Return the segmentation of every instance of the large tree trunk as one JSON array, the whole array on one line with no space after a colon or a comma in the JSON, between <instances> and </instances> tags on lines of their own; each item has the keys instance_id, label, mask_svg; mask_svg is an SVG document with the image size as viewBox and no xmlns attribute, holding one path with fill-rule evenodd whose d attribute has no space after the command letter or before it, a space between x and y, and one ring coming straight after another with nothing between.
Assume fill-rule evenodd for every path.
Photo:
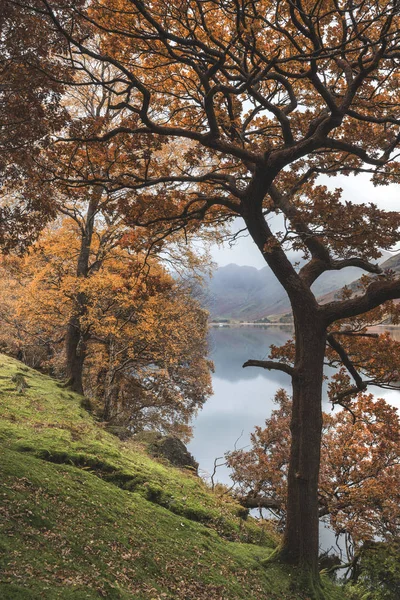
<instances>
[{"instance_id":1,"label":"large tree trunk","mask_svg":"<svg viewBox=\"0 0 400 600\"><path fill-rule=\"evenodd\" d=\"M296 352L294 368L292 373L293 401L291 424L291 433L292 437L288 479L287 512L287 521L282 545L271 558L297 566L304 577L303 587L308 587L311 596L315 598L323 598L320 586L318 567L319 534L318 485L322 428L322 392L323 368L326 340L326 324L311 289L298 275L280 246L276 241L262 215L261 209L266 183L259 178L254 180L251 192L254 196L248 203L244 217L249 232L272 270L288 294L294 315Z\"/></svg>"},{"instance_id":2,"label":"large tree trunk","mask_svg":"<svg viewBox=\"0 0 400 600\"><path fill-rule=\"evenodd\" d=\"M295 315L296 356L293 378L293 404L291 422L291 433L292 439L288 477L287 518L283 542L279 554L280 560L299 566L311 581L318 583L319 579L318 568L319 526L318 486L322 424L322 395L323 367L326 339L326 331L324 325L320 323L313 310L307 317L306 310L300 317Z\"/></svg>"}]
</instances>

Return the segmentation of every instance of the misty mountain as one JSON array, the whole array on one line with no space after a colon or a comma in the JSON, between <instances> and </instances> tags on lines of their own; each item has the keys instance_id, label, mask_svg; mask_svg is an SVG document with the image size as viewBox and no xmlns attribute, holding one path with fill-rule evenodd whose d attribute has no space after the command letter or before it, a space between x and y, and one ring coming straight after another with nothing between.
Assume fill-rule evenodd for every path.
<instances>
[{"instance_id":1,"label":"misty mountain","mask_svg":"<svg viewBox=\"0 0 400 600\"><path fill-rule=\"evenodd\" d=\"M254 267L229 264L214 271L212 278L208 281L206 290L207 306L213 320L228 319L247 321L251 321L264 318L270 315L285 314L291 309L286 293L268 266L259 270ZM354 284L364 272L358 268L348 268L341 271L332 271L324 273L315 283L312 289L318 297L333 295L344 286ZM382 267L400 271L400 254L393 256L385 251L380 262L384 261Z\"/></svg>"},{"instance_id":2,"label":"misty mountain","mask_svg":"<svg viewBox=\"0 0 400 600\"><path fill-rule=\"evenodd\" d=\"M230 264L215 271L208 285L208 307L212 318L219 319L253 320L264 317L272 311L268 310L278 302L285 298L285 293L268 266L258 271L255 267Z\"/></svg>"}]
</instances>

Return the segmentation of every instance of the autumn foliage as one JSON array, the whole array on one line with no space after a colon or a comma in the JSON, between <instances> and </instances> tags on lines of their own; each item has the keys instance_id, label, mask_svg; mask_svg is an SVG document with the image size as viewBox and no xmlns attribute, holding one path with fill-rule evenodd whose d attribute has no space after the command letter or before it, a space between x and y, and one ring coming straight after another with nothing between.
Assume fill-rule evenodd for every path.
<instances>
[{"instance_id":1,"label":"autumn foliage","mask_svg":"<svg viewBox=\"0 0 400 600\"><path fill-rule=\"evenodd\" d=\"M313 596L323 597L318 581L318 484L323 421L321 408L324 360L344 366L330 389L335 402L345 404L373 382L392 387L397 375L394 363L390 372L371 360L371 348L363 327L353 330L347 322L400 297L400 280L390 272L383 272L376 262L380 249L394 248L400 239L400 216L398 210L385 211L374 204L344 196L331 177L367 174L376 186L399 182L398 60L400 55L400 14L397 0L326 0L229 1L97 0L81 4L62 0L22 0L19 4L30 18L37 18L66 50L59 55L61 65L75 74L60 77L72 89L86 88L93 97L99 95L101 108L87 120L74 115L73 123L62 131L56 148L42 160L48 181L69 191L100 188L130 227L147 227L156 241L180 230L184 233L240 216L251 238L290 299L296 332L291 358L277 355L268 361L248 361L246 365L284 371L292 380L291 445L288 473L287 520L279 559L299 566L309 575ZM311 287L322 274L356 266L368 274L362 289L321 305ZM90 313L83 290L72 313L70 332ZM298 271L290 261L289 251L300 250L306 261ZM361 347L368 353L359 372L359 352ZM80 349L85 351L86 339L79 332ZM282 227L276 232L274 215L279 215ZM72 336L66 346L79 349ZM75 364L78 375L83 365Z\"/></svg>"},{"instance_id":2,"label":"autumn foliage","mask_svg":"<svg viewBox=\"0 0 400 600\"><path fill-rule=\"evenodd\" d=\"M354 556L364 543L378 538L389 542L398 539L400 532L400 420L396 409L381 399L375 400L372 395L359 394L353 404L351 411L343 409L337 412L324 415L319 492L319 512L329 523L336 535L346 535L352 543L346 546ZM251 437L251 449L228 453L228 463L232 468L237 492L243 504L253 507L269 508L284 520L286 509L287 474L290 446L290 422L291 400L283 389L274 398L279 407L273 411L264 428L257 427Z\"/></svg>"},{"instance_id":3,"label":"autumn foliage","mask_svg":"<svg viewBox=\"0 0 400 600\"><path fill-rule=\"evenodd\" d=\"M91 248L89 266L95 265L84 278L76 274L76 261L80 246L79 230L73 220L65 219L61 225L49 228L25 257L3 257L1 284L2 289L1 318L5 326L2 333L2 345L34 366L49 369L59 376L66 376L65 341L69 321L77 306L77 297L85 297L84 311L79 314L78 325L85 344L83 383L86 394L103 418L130 427L133 432L150 427L188 437L190 418L203 404L210 392L209 364L207 357L207 316L193 297L190 283L173 279L157 261L131 252L129 248L117 245L109 249L97 266L101 229Z\"/></svg>"},{"instance_id":4,"label":"autumn foliage","mask_svg":"<svg viewBox=\"0 0 400 600\"><path fill-rule=\"evenodd\" d=\"M54 134L62 128L68 118L68 114L62 104L63 84L69 77L69 67L56 58L65 51L65 41L51 31L44 20L21 5L8 0L4 0L0 7L0 222L0 246L1 250L22 249L37 237L44 224L56 215L51 188L44 179L38 160L44 149L48 148Z\"/></svg>"}]
</instances>

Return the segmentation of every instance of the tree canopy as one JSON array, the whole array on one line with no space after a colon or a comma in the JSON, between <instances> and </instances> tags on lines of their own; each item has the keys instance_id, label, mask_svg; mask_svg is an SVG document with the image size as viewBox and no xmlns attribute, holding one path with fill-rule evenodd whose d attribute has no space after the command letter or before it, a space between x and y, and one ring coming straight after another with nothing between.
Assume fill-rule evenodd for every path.
<instances>
[{"instance_id":1,"label":"tree canopy","mask_svg":"<svg viewBox=\"0 0 400 600\"><path fill-rule=\"evenodd\" d=\"M400 450L400 422L397 410L382 399L375 400L372 395L359 394L350 411L344 409L332 414L324 413L320 480L319 485L319 515L328 519L335 535L347 535L348 560L352 560L366 542L372 542L378 538L382 541L392 542L398 539L400 524L399 504ZM290 444L290 424L291 402L285 391L280 389L275 398L278 408L273 411L264 428L257 427L251 438L252 446L250 450L239 450L228 453L228 464L233 468L233 479L237 486L237 493L245 506L271 509L284 520L286 509L286 494Z\"/></svg>"},{"instance_id":2,"label":"tree canopy","mask_svg":"<svg viewBox=\"0 0 400 600\"><path fill-rule=\"evenodd\" d=\"M151 428L188 438L191 432L190 423L192 417L203 404L211 392L210 377L211 364L207 357L207 316L194 297L190 280L174 279L154 256L151 260L121 244L106 244L108 230L97 225L89 253L88 271L84 277L76 271L76 262L80 252L81 233L75 221L67 218L59 225L47 228L25 257L4 257L1 263L1 290L0 317L3 323L1 342L6 349L34 366L44 368L59 376L67 375L65 342L72 315L77 318L73 325L80 331L76 353L83 354L82 372L84 393L103 420L128 427L133 432ZM83 310L76 311L83 301Z\"/></svg>"},{"instance_id":3,"label":"tree canopy","mask_svg":"<svg viewBox=\"0 0 400 600\"><path fill-rule=\"evenodd\" d=\"M106 90L109 113L119 115L115 120L96 119L102 127L67 132L63 142L73 148L104 147L106 152L121 147L138 147L138 140L150 138L160 145L160 152L134 153L135 161L101 171L80 168L73 152L68 174L74 186L101 186L116 197L120 210L137 226L149 226L159 235L240 215L253 241L290 298L296 331L292 363L273 359L258 366L284 371L292 377L293 393L286 527L279 559L299 565L310 574L315 595L320 596L317 571L318 537L318 482L322 425L321 399L324 364L327 342L348 370L358 389L366 389L337 337L351 334L359 339L365 332L348 328L346 320L376 309L385 302L400 297L400 280L390 272L382 273L375 261L381 248L391 249L400 239L400 212L381 210L377 205L342 196L341 190L325 186L319 177L368 173L377 186L399 181L398 61L400 57L400 20L398 0L273 0L182 0L172 3L161 0L95 0L81 5L63 0L23 0L22 4L30 15L37 15L67 46L62 63L80 73L73 85ZM353 265L376 277L365 280L364 289L322 305L317 301L310 287L324 272L343 269ZM307 261L298 272L286 253L294 248L303 252ZM280 215L281 232L273 231L271 217ZM148 191L128 196L124 192ZM335 336L329 329L335 324Z\"/></svg>"},{"instance_id":4,"label":"tree canopy","mask_svg":"<svg viewBox=\"0 0 400 600\"><path fill-rule=\"evenodd\" d=\"M63 126L68 116L61 102L64 81L68 79L69 68L65 63L56 58L65 51L65 41L51 30L43 19L21 5L5 0L0 7L0 198L0 245L2 249L22 248L37 236L44 223L55 215L50 186L45 183L37 163L38 157L43 148L48 147L52 134Z\"/></svg>"}]
</instances>

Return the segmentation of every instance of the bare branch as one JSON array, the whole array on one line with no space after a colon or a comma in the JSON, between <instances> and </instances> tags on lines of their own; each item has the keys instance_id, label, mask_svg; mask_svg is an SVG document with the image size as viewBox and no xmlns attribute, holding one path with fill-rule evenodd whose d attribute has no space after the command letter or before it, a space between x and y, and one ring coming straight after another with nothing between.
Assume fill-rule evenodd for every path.
<instances>
[{"instance_id":1,"label":"bare branch","mask_svg":"<svg viewBox=\"0 0 400 600\"><path fill-rule=\"evenodd\" d=\"M342 345L337 341L332 333L327 335L327 341L332 348L338 355L342 363L346 368L353 378L356 384L358 391L363 391L367 388L367 384L362 379L355 367L346 351Z\"/></svg>"},{"instance_id":2,"label":"bare branch","mask_svg":"<svg viewBox=\"0 0 400 600\"><path fill-rule=\"evenodd\" d=\"M269 370L278 370L286 373L292 377L294 373L294 368L291 366L284 363L280 363L272 361L254 360L247 360L242 366L243 368L250 367L260 367Z\"/></svg>"}]
</instances>

